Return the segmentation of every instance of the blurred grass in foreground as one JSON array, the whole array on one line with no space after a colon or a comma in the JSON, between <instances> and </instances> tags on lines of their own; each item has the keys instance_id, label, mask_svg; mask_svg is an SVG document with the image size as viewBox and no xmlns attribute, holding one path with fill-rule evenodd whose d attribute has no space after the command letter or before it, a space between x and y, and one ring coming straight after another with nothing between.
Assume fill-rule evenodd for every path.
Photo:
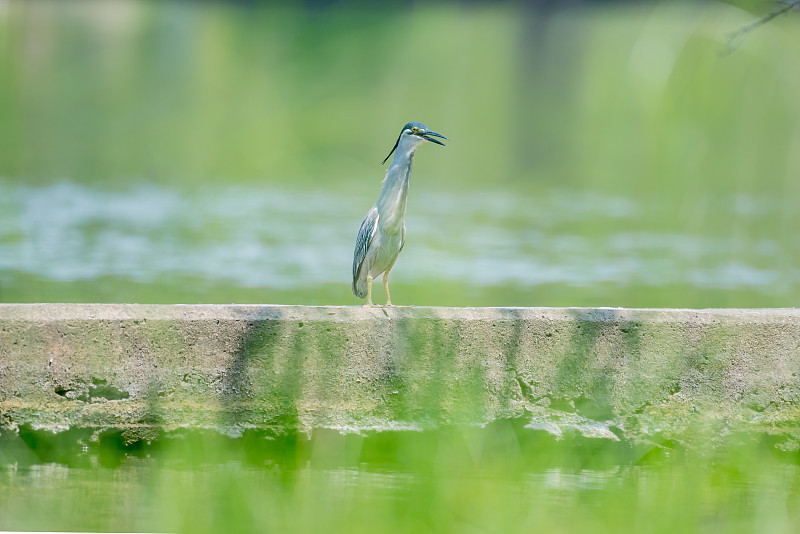
<instances>
[{"instance_id":1,"label":"blurred grass in foreground","mask_svg":"<svg viewBox=\"0 0 800 534\"><path fill-rule=\"evenodd\" d=\"M392 432L344 436L332 431L316 431L312 437L247 435L236 440L198 432L126 447L111 434L82 449L80 443L62 439L57 453L47 448L47 434L26 430L14 445L5 440L0 479L0 529L121 530L193 532L291 531L296 532L479 532L697 532L794 532L800 524L800 468L797 451L780 451L768 437L744 436L729 446L711 450L698 444L690 450L670 442L634 445L575 437L560 441L507 420L484 427L456 427L428 432Z\"/></svg>"}]
</instances>

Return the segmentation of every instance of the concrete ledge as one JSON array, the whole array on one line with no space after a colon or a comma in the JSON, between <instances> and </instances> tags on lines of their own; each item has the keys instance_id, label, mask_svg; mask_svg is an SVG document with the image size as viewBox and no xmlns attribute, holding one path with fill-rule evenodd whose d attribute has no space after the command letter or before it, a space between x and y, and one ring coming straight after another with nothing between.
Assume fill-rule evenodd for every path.
<instances>
[{"instance_id":1,"label":"concrete ledge","mask_svg":"<svg viewBox=\"0 0 800 534\"><path fill-rule=\"evenodd\" d=\"M691 310L504 308L389 308L217 305L51 304L0 304L0 428L123 430L132 441L183 427L217 430L233 436L251 428L278 432L330 428L346 431L424 429L443 424L482 424L505 418L524 418L529 428L561 435L572 433L613 440L685 439L690 435L718 436L740 431L776 434L796 445L800 430L800 310Z\"/></svg>"}]
</instances>

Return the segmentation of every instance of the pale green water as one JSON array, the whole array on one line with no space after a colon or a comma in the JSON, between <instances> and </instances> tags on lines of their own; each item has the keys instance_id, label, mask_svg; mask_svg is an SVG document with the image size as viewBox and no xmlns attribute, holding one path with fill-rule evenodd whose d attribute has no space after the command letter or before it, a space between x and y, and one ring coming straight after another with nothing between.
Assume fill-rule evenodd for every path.
<instances>
[{"instance_id":1,"label":"pale green water","mask_svg":"<svg viewBox=\"0 0 800 534\"><path fill-rule=\"evenodd\" d=\"M418 119L451 138L448 148L424 146L416 157L408 214L408 241L392 276L393 300L400 304L689 307L794 307L800 300L800 109L800 62L796 16L783 17L756 31L733 56L717 57L729 32L753 17L729 5L660 3L565 9L547 14L508 5L422 4L377 10L347 3L324 9L262 8L181 2L11 2L0 6L0 302L262 302L304 304L358 304L348 289L352 246L359 221L379 191L383 159L403 123ZM110 438L103 446L83 438L0 440L0 529L337 532L382 531L430 532L797 532L798 456L761 437L709 451L699 435L695 443L634 446L570 439L558 441L507 423L483 429L450 429L437 433L340 437L329 433L273 440L194 437L124 447Z\"/></svg>"},{"instance_id":2,"label":"pale green water","mask_svg":"<svg viewBox=\"0 0 800 534\"><path fill-rule=\"evenodd\" d=\"M578 439L555 441L548 435L503 422L486 428L456 427L437 432L384 433L344 437L333 432L316 432L312 438L290 436L273 439L250 435L235 441L196 433L121 450L113 443L79 445L63 438L59 452L48 450L47 439L26 434L27 449L4 443L18 463L0 468L0 529L205 532L373 532L377 531L506 532L554 531L561 532L795 532L800 522L800 469L797 452L780 452L767 440L751 439L727 448L686 450L671 442L630 446L604 440Z\"/></svg>"},{"instance_id":3,"label":"pale green water","mask_svg":"<svg viewBox=\"0 0 800 534\"><path fill-rule=\"evenodd\" d=\"M794 258L800 256L800 240L782 241L765 229L776 211L800 225L800 207L780 211L780 198L768 195L719 196L709 203L704 214L708 220L736 220L765 230L756 234L703 233L677 225L659 226L653 219L663 215L659 199L551 189L529 196L515 196L506 191L445 193L432 192L421 183L411 195L407 245L391 279L402 302L433 305L557 305L790 306L800 277ZM0 245L0 277L4 300L63 300L165 302L258 302L352 304L359 302L348 293L352 248L362 208L372 203L370 194L343 195L337 191L212 186L192 191L156 185L135 185L116 191L62 182L48 186L4 186L0 224L5 230ZM663 288L678 291L670 300Z\"/></svg>"}]
</instances>

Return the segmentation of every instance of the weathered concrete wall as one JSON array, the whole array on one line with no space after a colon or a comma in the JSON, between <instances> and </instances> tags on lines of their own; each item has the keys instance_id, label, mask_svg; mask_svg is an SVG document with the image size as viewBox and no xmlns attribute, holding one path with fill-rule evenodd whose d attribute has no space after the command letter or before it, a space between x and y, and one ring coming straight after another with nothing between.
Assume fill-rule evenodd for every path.
<instances>
[{"instance_id":1,"label":"weathered concrete wall","mask_svg":"<svg viewBox=\"0 0 800 534\"><path fill-rule=\"evenodd\" d=\"M485 423L501 418L526 418L530 427L558 434L569 432L609 439L677 439L702 428L709 436L741 431L765 432L795 439L800 431L800 310L662 310L513 308L391 308L213 305L0 304L0 428L64 429L69 428L123 429L132 440L179 427L208 428L235 435L249 428L282 430L324 427L351 431L424 428L449 423Z\"/></svg>"}]
</instances>

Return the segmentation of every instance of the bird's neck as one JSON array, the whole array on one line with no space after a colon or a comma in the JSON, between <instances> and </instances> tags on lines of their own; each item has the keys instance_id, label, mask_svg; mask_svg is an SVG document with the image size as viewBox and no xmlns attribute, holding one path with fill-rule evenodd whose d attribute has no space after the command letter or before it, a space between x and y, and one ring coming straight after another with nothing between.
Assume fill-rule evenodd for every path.
<instances>
[{"instance_id":1,"label":"bird's neck","mask_svg":"<svg viewBox=\"0 0 800 534\"><path fill-rule=\"evenodd\" d=\"M377 205L379 211L382 215L380 223L386 231L399 231L404 223L408 190L414 154L414 150L401 152L396 153L387 171Z\"/></svg>"}]
</instances>

